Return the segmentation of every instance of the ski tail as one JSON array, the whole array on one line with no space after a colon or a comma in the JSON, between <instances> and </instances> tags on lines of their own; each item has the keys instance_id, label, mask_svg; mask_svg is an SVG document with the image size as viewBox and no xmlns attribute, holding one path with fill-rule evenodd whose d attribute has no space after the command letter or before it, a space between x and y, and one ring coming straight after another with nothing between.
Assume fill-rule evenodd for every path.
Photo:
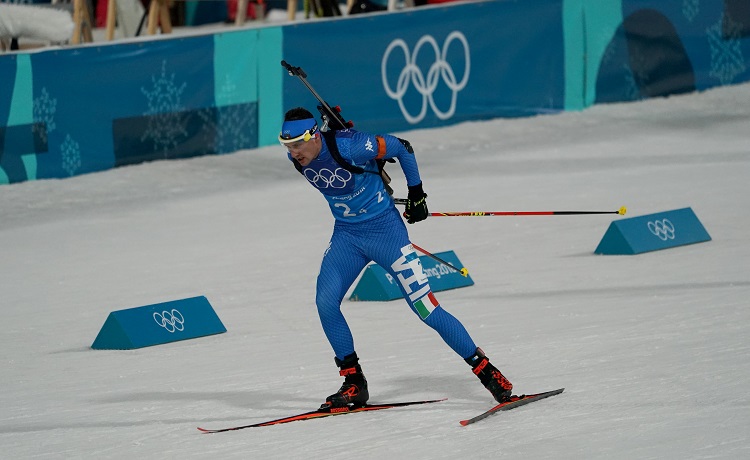
<instances>
[{"instance_id":1,"label":"ski tail","mask_svg":"<svg viewBox=\"0 0 750 460\"><path fill-rule=\"evenodd\" d=\"M524 405L557 395L563 392L565 388L561 388L556 390L533 394L528 395L512 396L510 400L499 404L479 415L459 422L461 426L466 426L484 419L500 411L504 411L511 410Z\"/></svg>"},{"instance_id":2,"label":"ski tail","mask_svg":"<svg viewBox=\"0 0 750 460\"><path fill-rule=\"evenodd\" d=\"M198 427L198 430L205 434L239 430L248 428L252 428L268 426L300 421L354 413L381 410L409 406L427 404L445 401L447 398L442 399L413 401L389 403L373 404L357 407L350 406L339 408L331 408L315 410L273 420L246 425L219 429L209 429Z\"/></svg>"}]
</instances>

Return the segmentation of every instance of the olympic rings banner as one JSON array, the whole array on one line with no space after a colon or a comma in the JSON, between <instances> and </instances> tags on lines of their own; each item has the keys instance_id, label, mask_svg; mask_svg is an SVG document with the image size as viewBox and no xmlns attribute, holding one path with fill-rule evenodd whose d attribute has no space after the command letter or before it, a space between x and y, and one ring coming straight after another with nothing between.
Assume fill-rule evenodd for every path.
<instances>
[{"instance_id":1,"label":"olympic rings banner","mask_svg":"<svg viewBox=\"0 0 750 460\"><path fill-rule=\"evenodd\" d=\"M373 132L398 132L499 117L515 117L582 109L597 103L636 100L694 91L750 80L750 0L488 0L459 2L280 25L228 29L222 33L154 38L0 54L0 184L47 178L63 178L146 161L225 153L275 144L284 110L301 105L314 109L317 102L297 79L289 77L279 63L282 59L305 70L312 85L361 129Z\"/></svg>"},{"instance_id":2,"label":"olympic rings banner","mask_svg":"<svg viewBox=\"0 0 750 460\"><path fill-rule=\"evenodd\" d=\"M91 347L95 349L133 349L227 332L226 329L205 296L191 298L123 310L115 311L110 313Z\"/></svg>"},{"instance_id":3,"label":"olympic rings banner","mask_svg":"<svg viewBox=\"0 0 750 460\"><path fill-rule=\"evenodd\" d=\"M284 33L284 55L287 62L303 68L318 92L343 108L344 117L355 121L355 127L374 132L389 132L432 127L465 121L498 117L515 117L562 111L565 107L565 71L562 11L562 1L526 2L486 2L454 5L450 7L408 10L403 13L338 21L335 25L322 22L287 28ZM286 106L304 105L313 109L317 102L297 80L288 78L284 82L284 101ZM315 47L325 51L311 54L309 47L300 45L309 41L310 37L315 37Z\"/></svg>"},{"instance_id":4,"label":"olympic rings banner","mask_svg":"<svg viewBox=\"0 0 750 460\"><path fill-rule=\"evenodd\" d=\"M691 208L680 209L613 221L596 249L594 254L617 255L631 255L697 243L710 241L711 238Z\"/></svg>"}]
</instances>

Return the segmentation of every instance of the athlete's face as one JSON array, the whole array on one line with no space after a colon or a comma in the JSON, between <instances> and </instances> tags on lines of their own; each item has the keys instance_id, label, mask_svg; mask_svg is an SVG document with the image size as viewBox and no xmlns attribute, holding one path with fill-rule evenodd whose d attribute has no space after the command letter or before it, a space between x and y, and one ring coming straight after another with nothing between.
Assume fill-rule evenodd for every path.
<instances>
[{"instance_id":1,"label":"athlete's face","mask_svg":"<svg viewBox=\"0 0 750 460\"><path fill-rule=\"evenodd\" d=\"M307 141L301 140L293 143L285 144L293 159L294 159L303 167L308 166L319 155L321 148L321 140L319 135L315 135Z\"/></svg>"}]
</instances>

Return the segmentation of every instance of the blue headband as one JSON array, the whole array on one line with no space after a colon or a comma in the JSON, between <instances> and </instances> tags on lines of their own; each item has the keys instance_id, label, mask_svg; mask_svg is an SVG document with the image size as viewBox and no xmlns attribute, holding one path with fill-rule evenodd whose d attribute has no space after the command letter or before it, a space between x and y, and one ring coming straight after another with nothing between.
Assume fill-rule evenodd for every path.
<instances>
[{"instance_id":1,"label":"blue headband","mask_svg":"<svg viewBox=\"0 0 750 460\"><path fill-rule=\"evenodd\" d=\"M313 118L307 118L309 119L286 121L282 124L282 129L279 135L279 141L283 144L293 143L301 140L308 141L317 131L317 121Z\"/></svg>"}]
</instances>

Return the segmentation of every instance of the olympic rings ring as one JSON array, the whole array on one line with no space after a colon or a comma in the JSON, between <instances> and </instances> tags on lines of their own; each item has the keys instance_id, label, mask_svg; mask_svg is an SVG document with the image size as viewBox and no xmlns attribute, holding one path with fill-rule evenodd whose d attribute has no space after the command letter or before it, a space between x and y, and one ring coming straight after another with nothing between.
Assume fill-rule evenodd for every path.
<instances>
[{"instance_id":1,"label":"olympic rings ring","mask_svg":"<svg viewBox=\"0 0 750 460\"><path fill-rule=\"evenodd\" d=\"M352 173L342 168L336 168L335 172L327 168L323 168L317 171L313 169L305 169L304 174L308 181L313 184L316 188L321 189L330 188L341 189L346 187L348 183L352 178Z\"/></svg>"},{"instance_id":2,"label":"olympic rings ring","mask_svg":"<svg viewBox=\"0 0 750 460\"><path fill-rule=\"evenodd\" d=\"M648 222L647 225L650 232L659 238L664 241L675 238L675 228L671 221L665 218L665 219Z\"/></svg>"},{"instance_id":3,"label":"olympic rings ring","mask_svg":"<svg viewBox=\"0 0 750 460\"><path fill-rule=\"evenodd\" d=\"M407 121L412 124L418 123L424 119L428 105L440 120L450 119L454 115L456 108L457 94L466 87L470 73L470 49L466 38L460 31L453 31L448 36L440 50L436 41L431 35L426 35L420 38L411 54L405 41L401 39L393 40L386 49L381 64L381 72L384 89L389 97L398 101L402 113ZM463 46L465 56L466 66L461 82L457 81L456 76L451 66L447 63L446 58L449 47L454 40L458 40ZM391 52L396 48L400 48L404 53L406 64L399 74L395 91L390 87L387 77L387 65ZM422 106L418 115L412 115L405 106L403 98L409 87L411 82L415 88L422 96ZM439 83L440 78L452 92L450 106L445 112L437 107L433 95ZM435 61L430 67L425 78L421 69L416 65L417 57L422 48L426 44L431 46L435 55Z\"/></svg>"},{"instance_id":4,"label":"olympic rings ring","mask_svg":"<svg viewBox=\"0 0 750 460\"><path fill-rule=\"evenodd\" d=\"M155 322L161 327L165 328L168 332L173 333L176 331L184 331L184 317L177 309L173 309L170 311L164 311L161 313L155 312L153 315Z\"/></svg>"}]
</instances>

